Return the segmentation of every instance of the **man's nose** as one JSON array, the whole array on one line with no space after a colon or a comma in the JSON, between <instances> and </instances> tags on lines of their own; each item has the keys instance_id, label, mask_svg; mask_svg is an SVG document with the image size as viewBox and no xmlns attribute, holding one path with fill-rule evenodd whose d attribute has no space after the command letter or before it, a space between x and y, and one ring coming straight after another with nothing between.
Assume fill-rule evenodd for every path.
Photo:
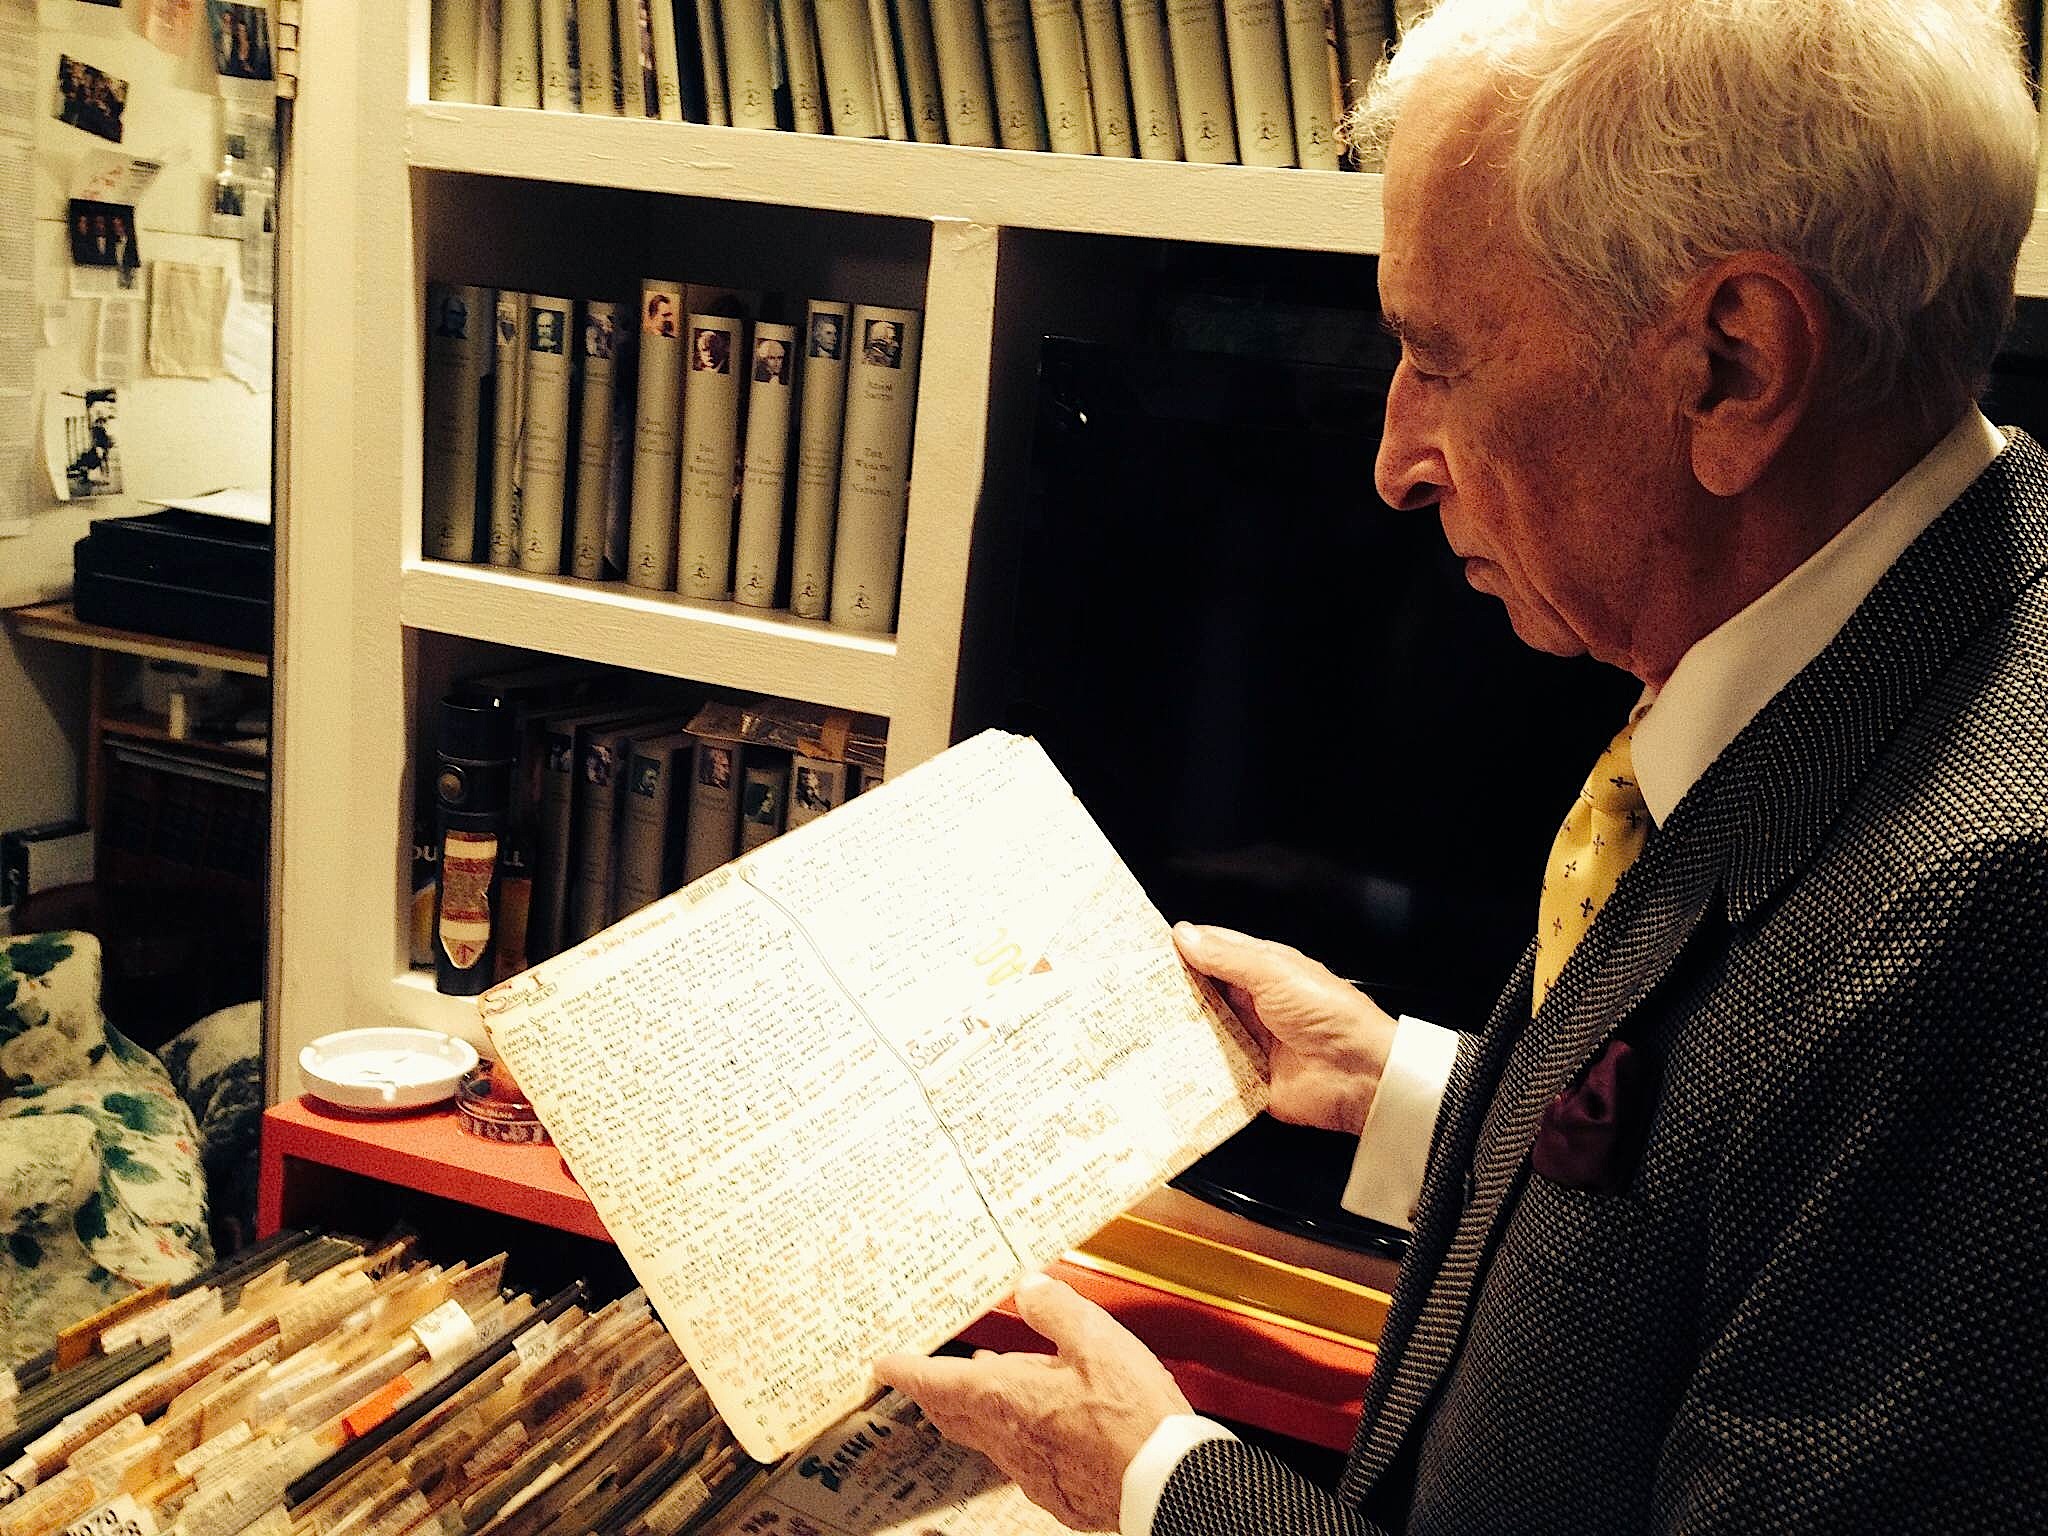
<instances>
[{"instance_id":1,"label":"man's nose","mask_svg":"<svg viewBox=\"0 0 2048 1536\"><path fill-rule=\"evenodd\" d=\"M1375 461L1375 482L1379 496L1397 510L1413 510L1436 504L1449 479L1434 422L1410 366L1404 361L1398 365L1388 391L1383 429Z\"/></svg>"}]
</instances>

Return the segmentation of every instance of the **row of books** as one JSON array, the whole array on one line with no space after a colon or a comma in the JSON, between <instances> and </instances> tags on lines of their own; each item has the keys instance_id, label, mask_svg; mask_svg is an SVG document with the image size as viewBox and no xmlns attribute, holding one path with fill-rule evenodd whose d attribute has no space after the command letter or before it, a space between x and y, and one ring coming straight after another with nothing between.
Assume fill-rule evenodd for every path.
<instances>
[{"instance_id":1,"label":"row of books","mask_svg":"<svg viewBox=\"0 0 2048 1536\"><path fill-rule=\"evenodd\" d=\"M890 632L895 622L915 416L921 317L917 310L811 299L799 325L755 316L762 299L749 291L645 279L637 306L432 282L428 287L423 551L431 558L489 563L769 608L869 632Z\"/></svg>"},{"instance_id":2,"label":"row of books","mask_svg":"<svg viewBox=\"0 0 2048 1536\"><path fill-rule=\"evenodd\" d=\"M795 826L802 825L880 781L886 741L880 720L774 698L735 699L568 662L465 679L458 693L494 699L509 718L512 765L494 920L497 926L489 973L463 979L472 992L548 958ZM438 844L430 829L431 801L423 794L415 836L413 960L428 968L444 940L433 907Z\"/></svg>"},{"instance_id":3,"label":"row of books","mask_svg":"<svg viewBox=\"0 0 2048 1536\"><path fill-rule=\"evenodd\" d=\"M1349 104L1424 0L435 0L429 78L433 99L869 138L1111 156L1336 170L1344 165L1337 129Z\"/></svg>"}]
</instances>

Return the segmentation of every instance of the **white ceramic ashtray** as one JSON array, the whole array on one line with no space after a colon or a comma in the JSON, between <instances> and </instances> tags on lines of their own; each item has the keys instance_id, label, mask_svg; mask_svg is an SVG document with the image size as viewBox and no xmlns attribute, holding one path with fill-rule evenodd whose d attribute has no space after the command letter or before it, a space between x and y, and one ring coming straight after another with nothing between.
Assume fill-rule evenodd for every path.
<instances>
[{"instance_id":1,"label":"white ceramic ashtray","mask_svg":"<svg viewBox=\"0 0 2048 1536\"><path fill-rule=\"evenodd\" d=\"M302 1049L298 1063L309 1094L332 1104L360 1111L398 1111L433 1104L452 1097L462 1076L479 1065L478 1053L469 1043L439 1031L419 1028L377 1027L341 1031L317 1038Z\"/></svg>"}]
</instances>

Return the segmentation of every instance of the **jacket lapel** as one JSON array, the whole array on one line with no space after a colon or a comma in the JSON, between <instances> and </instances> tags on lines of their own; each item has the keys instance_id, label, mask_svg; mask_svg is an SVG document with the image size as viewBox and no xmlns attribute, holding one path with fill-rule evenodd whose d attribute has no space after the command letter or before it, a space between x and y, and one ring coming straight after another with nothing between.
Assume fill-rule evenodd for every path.
<instances>
[{"instance_id":1,"label":"jacket lapel","mask_svg":"<svg viewBox=\"0 0 2048 1536\"><path fill-rule=\"evenodd\" d=\"M2008 429L2010 444L1977 481L1907 549L1831 643L1747 725L1657 829L1550 990L1540 1013L1528 1020L1532 945L1496 1007L1476 1052L1448 1088L1408 1263L1404 1266L1342 1490L1355 1501L1386 1470L1455 1358L1475 1291L1546 1104L1582 1071L1669 973L1720 892L1731 924L1749 921L1816 853L1851 794L1907 713L1966 641L2048 567L2048 456L2027 434Z\"/></svg>"}]
</instances>

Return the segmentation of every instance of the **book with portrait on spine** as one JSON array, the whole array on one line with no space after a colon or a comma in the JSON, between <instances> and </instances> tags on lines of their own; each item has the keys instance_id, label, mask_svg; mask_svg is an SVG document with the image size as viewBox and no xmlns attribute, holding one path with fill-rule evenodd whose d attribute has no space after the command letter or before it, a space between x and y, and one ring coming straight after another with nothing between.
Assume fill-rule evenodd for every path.
<instances>
[{"instance_id":1,"label":"book with portrait on spine","mask_svg":"<svg viewBox=\"0 0 2048 1536\"><path fill-rule=\"evenodd\" d=\"M852 308L849 370L845 406L829 612L834 625L881 634L894 630L904 534L918 376L920 317L918 311L857 304Z\"/></svg>"},{"instance_id":2,"label":"book with portrait on spine","mask_svg":"<svg viewBox=\"0 0 2048 1536\"><path fill-rule=\"evenodd\" d=\"M733 590L734 601L753 607L773 607L780 579L795 374L798 368L796 327L763 320L754 326L748 384Z\"/></svg>"},{"instance_id":3,"label":"book with portrait on spine","mask_svg":"<svg viewBox=\"0 0 2048 1536\"><path fill-rule=\"evenodd\" d=\"M526 360L526 422L522 440L518 567L533 574L561 574L570 458L569 436L571 399L573 300L533 294L528 300Z\"/></svg>"},{"instance_id":4,"label":"book with portrait on spine","mask_svg":"<svg viewBox=\"0 0 2048 1536\"><path fill-rule=\"evenodd\" d=\"M681 880L680 828L687 811L687 783L695 739L685 729L632 738L620 794L621 805L614 902L616 916L627 917L678 886Z\"/></svg>"},{"instance_id":5,"label":"book with portrait on spine","mask_svg":"<svg viewBox=\"0 0 2048 1536\"><path fill-rule=\"evenodd\" d=\"M740 852L750 851L779 836L785 828L787 788L791 769L791 754L778 749L758 746L746 749L743 762Z\"/></svg>"},{"instance_id":6,"label":"book with portrait on spine","mask_svg":"<svg viewBox=\"0 0 2048 1536\"><path fill-rule=\"evenodd\" d=\"M599 580L605 575L605 557L614 473L614 403L617 392L618 358L629 338L624 328L630 313L625 306L601 299L584 302L577 342L581 375L578 390L576 477L566 573L582 579Z\"/></svg>"},{"instance_id":7,"label":"book with portrait on spine","mask_svg":"<svg viewBox=\"0 0 2048 1536\"><path fill-rule=\"evenodd\" d=\"M662 736L681 728L680 716L671 716L664 722L639 719L598 726L578 735L574 817L573 877L564 944L575 944L607 927L614 919L614 899L625 785L636 738Z\"/></svg>"},{"instance_id":8,"label":"book with portrait on spine","mask_svg":"<svg viewBox=\"0 0 2048 1536\"><path fill-rule=\"evenodd\" d=\"M696 738L691 776L689 780L681 874L686 885L725 865L738 854L743 803L742 745L738 740L699 733Z\"/></svg>"},{"instance_id":9,"label":"book with portrait on spine","mask_svg":"<svg viewBox=\"0 0 2048 1536\"><path fill-rule=\"evenodd\" d=\"M429 558L468 562L476 560L478 524L488 505L488 480L479 476L485 432L482 419L485 378L491 361L491 289L432 282L427 285L427 332L423 435L423 553Z\"/></svg>"},{"instance_id":10,"label":"book with portrait on spine","mask_svg":"<svg viewBox=\"0 0 2048 1536\"><path fill-rule=\"evenodd\" d=\"M687 314L675 589L686 597L717 600L730 596L736 468L742 405L741 375L746 371L746 321L742 318L693 310Z\"/></svg>"},{"instance_id":11,"label":"book with portrait on spine","mask_svg":"<svg viewBox=\"0 0 2048 1536\"><path fill-rule=\"evenodd\" d=\"M501 289L496 291L493 343L493 426L487 550L488 564L510 567L518 564L526 400L525 393L529 296L521 291Z\"/></svg>"},{"instance_id":12,"label":"book with portrait on spine","mask_svg":"<svg viewBox=\"0 0 2048 1536\"><path fill-rule=\"evenodd\" d=\"M684 303L681 283L651 278L643 280L638 313L638 356L628 522L626 579L631 586L670 591L674 585L678 471L685 343L683 339Z\"/></svg>"},{"instance_id":13,"label":"book with portrait on spine","mask_svg":"<svg viewBox=\"0 0 2048 1536\"><path fill-rule=\"evenodd\" d=\"M797 438L789 605L796 616L820 619L827 617L838 495L851 306L837 300L811 300L807 305Z\"/></svg>"}]
</instances>

